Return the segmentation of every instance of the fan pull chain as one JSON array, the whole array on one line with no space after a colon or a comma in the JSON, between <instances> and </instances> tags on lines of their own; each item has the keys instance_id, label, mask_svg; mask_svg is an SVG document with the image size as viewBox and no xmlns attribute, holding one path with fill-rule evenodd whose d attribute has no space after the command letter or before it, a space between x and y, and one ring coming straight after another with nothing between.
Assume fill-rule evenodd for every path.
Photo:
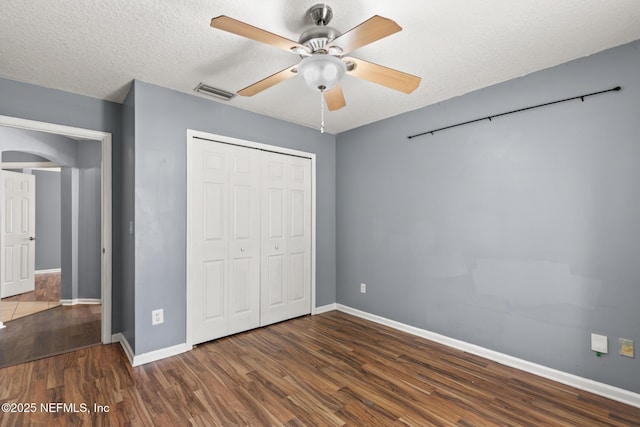
<instances>
[{"instance_id":1,"label":"fan pull chain","mask_svg":"<svg viewBox=\"0 0 640 427\"><path fill-rule=\"evenodd\" d=\"M320 102L321 117L321 121L320 132L323 133L324 133L324 125L325 127L324 118L324 100L323 91L320 91L320 96L321 104Z\"/></svg>"}]
</instances>

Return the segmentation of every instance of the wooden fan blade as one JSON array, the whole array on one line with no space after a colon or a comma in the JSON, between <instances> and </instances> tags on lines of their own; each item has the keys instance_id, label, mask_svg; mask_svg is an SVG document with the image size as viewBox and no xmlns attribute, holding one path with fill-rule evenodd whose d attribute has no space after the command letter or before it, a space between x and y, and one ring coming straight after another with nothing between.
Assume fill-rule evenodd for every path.
<instances>
[{"instance_id":1,"label":"wooden fan blade","mask_svg":"<svg viewBox=\"0 0 640 427\"><path fill-rule=\"evenodd\" d=\"M291 66L284 69L251 85L244 88L237 92L240 96L252 96L265 90L279 83L297 75L293 70L297 67L297 63L296 65Z\"/></svg>"},{"instance_id":2,"label":"wooden fan blade","mask_svg":"<svg viewBox=\"0 0 640 427\"><path fill-rule=\"evenodd\" d=\"M335 46L341 48L343 55L395 33L403 29L396 23L396 21L376 15L371 18L343 34L332 41L327 48Z\"/></svg>"},{"instance_id":3,"label":"wooden fan blade","mask_svg":"<svg viewBox=\"0 0 640 427\"><path fill-rule=\"evenodd\" d=\"M347 74L400 91L408 94L415 90L420 84L421 78L416 76L359 59L351 57L343 57L344 62L353 62L355 66L352 71L347 71Z\"/></svg>"},{"instance_id":4,"label":"wooden fan blade","mask_svg":"<svg viewBox=\"0 0 640 427\"><path fill-rule=\"evenodd\" d=\"M340 84L338 83L335 87L327 91L323 92L324 99L327 105L328 111L334 111L342 108L346 106L346 103L342 89Z\"/></svg>"},{"instance_id":5,"label":"wooden fan blade","mask_svg":"<svg viewBox=\"0 0 640 427\"><path fill-rule=\"evenodd\" d=\"M298 43L278 35L223 15L211 19L211 27L219 29L279 48L291 52L295 49L302 49L310 53L309 48Z\"/></svg>"}]
</instances>

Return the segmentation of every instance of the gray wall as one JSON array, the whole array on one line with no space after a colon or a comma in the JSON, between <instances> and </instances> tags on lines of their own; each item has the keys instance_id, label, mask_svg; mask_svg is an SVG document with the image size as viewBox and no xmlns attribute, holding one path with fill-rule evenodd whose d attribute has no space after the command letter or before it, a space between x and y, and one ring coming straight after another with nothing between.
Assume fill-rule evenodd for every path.
<instances>
[{"instance_id":1,"label":"gray wall","mask_svg":"<svg viewBox=\"0 0 640 427\"><path fill-rule=\"evenodd\" d=\"M120 309L123 305L123 292L120 274L122 261L121 256L121 208L119 191L122 187L121 174L121 163L117 160L122 157L121 146L121 122L122 106L119 104L57 90L0 78L0 115L9 116L88 129L112 133L113 176L112 180L113 194L113 265L112 274L113 292L112 329L114 333L121 331L122 325Z\"/></svg>"},{"instance_id":2,"label":"gray wall","mask_svg":"<svg viewBox=\"0 0 640 427\"><path fill-rule=\"evenodd\" d=\"M77 168L73 168L63 167L61 171L61 238L62 242L61 249L61 266L62 270L61 279L61 299L75 299L80 298L79 287L78 241L79 237L79 176Z\"/></svg>"},{"instance_id":3,"label":"gray wall","mask_svg":"<svg viewBox=\"0 0 640 427\"><path fill-rule=\"evenodd\" d=\"M623 46L337 135L337 302L536 363L640 393L640 360L618 356L618 337L640 341L640 263L637 258L640 253L640 142L640 41ZM623 91L533 110L409 140L408 135L526 106L605 89L621 84ZM598 358L590 349L590 332L608 335L610 354ZM368 283L367 294L359 294L360 282Z\"/></svg>"},{"instance_id":4,"label":"gray wall","mask_svg":"<svg viewBox=\"0 0 640 427\"><path fill-rule=\"evenodd\" d=\"M5 162L49 162L50 160L41 156L35 154L18 151L2 151L2 161ZM7 128L2 129L6 130Z\"/></svg>"},{"instance_id":5,"label":"gray wall","mask_svg":"<svg viewBox=\"0 0 640 427\"><path fill-rule=\"evenodd\" d=\"M42 158L62 166L75 166L76 158L76 141L63 136L0 126L0 149L3 153L3 161L38 161Z\"/></svg>"},{"instance_id":6,"label":"gray wall","mask_svg":"<svg viewBox=\"0 0 640 427\"><path fill-rule=\"evenodd\" d=\"M77 151L76 168L62 168L61 177L61 185L62 199L61 208L62 214L62 299L101 299L101 164L102 150L101 143L97 141L79 141L77 145Z\"/></svg>"},{"instance_id":7,"label":"gray wall","mask_svg":"<svg viewBox=\"0 0 640 427\"><path fill-rule=\"evenodd\" d=\"M41 270L54 269L61 268L61 189L60 172L56 171L49 171L35 170L31 172L35 176L36 186L36 232L37 238L35 248L35 270Z\"/></svg>"},{"instance_id":8,"label":"gray wall","mask_svg":"<svg viewBox=\"0 0 640 427\"><path fill-rule=\"evenodd\" d=\"M315 153L317 162L317 305L333 304L335 297L335 137L318 131L251 113L217 102L136 81L135 86L135 302L136 353L138 354L185 342L186 293L186 132L187 128ZM165 324L151 327L151 310L164 308Z\"/></svg>"},{"instance_id":9,"label":"gray wall","mask_svg":"<svg viewBox=\"0 0 640 427\"><path fill-rule=\"evenodd\" d=\"M86 298L101 299L101 171L102 147L99 141L80 141L78 145L78 154L77 161L79 178L78 223L78 268L79 298Z\"/></svg>"}]
</instances>

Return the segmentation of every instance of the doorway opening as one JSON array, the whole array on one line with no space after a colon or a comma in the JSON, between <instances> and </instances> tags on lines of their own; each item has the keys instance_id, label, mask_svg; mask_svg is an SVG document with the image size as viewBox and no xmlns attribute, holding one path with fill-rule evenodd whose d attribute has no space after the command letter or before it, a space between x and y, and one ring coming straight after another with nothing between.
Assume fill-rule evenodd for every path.
<instances>
[{"instance_id":1,"label":"doorway opening","mask_svg":"<svg viewBox=\"0 0 640 427\"><path fill-rule=\"evenodd\" d=\"M14 151L5 149L24 142L16 140L7 141L6 130L0 130L0 145L2 159L0 175L1 186L0 215L1 226L0 231L0 269L1 274L0 293L2 300L0 321L4 323L59 306L61 302L61 253L65 251L61 243L61 193L60 168L54 163L40 156L24 151Z\"/></svg>"},{"instance_id":2,"label":"doorway opening","mask_svg":"<svg viewBox=\"0 0 640 427\"><path fill-rule=\"evenodd\" d=\"M97 173L97 177L99 189L99 214L100 218L99 237L99 272L99 298L94 298L90 301L73 295L62 300L67 305L85 304L93 302L101 304L100 340L104 344L112 342L111 326L112 308L112 178L112 138L110 133L29 120L5 116L0 116L0 126L4 128L12 128L20 130L40 132L47 134L63 136L74 140L81 144L91 141L97 141L100 146L101 161ZM79 185L77 171L70 171L70 182ZM0 328L11 328L10 324L4 324L0 321ZM72 249L76 251L83 251L77 244ZM73 271L74 280L78 280L77 272ZM46 271L43 273L55 275L55 271ZM77 263L71 264L71 268L77 268ZM0 300L0 310L3 304Z\"/></svg>"}]
</instances>

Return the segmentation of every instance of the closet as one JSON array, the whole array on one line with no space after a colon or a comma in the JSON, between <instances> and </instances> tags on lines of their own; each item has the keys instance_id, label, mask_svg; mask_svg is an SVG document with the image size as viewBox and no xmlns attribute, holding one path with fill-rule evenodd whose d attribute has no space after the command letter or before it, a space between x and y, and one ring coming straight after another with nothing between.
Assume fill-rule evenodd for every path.
<instances>
[{"instance_id":1,"label":"closet","mask_svg":"<svg viewBox=\"0 0 640 427\"><path fill-rule=\"evenodd\" d=\"M188 308L187 313L191 345L311 313L312 253L312 160L308 158L191 136L188 140L188 240L187 263Z\"/></svg>"}]
</instances>

